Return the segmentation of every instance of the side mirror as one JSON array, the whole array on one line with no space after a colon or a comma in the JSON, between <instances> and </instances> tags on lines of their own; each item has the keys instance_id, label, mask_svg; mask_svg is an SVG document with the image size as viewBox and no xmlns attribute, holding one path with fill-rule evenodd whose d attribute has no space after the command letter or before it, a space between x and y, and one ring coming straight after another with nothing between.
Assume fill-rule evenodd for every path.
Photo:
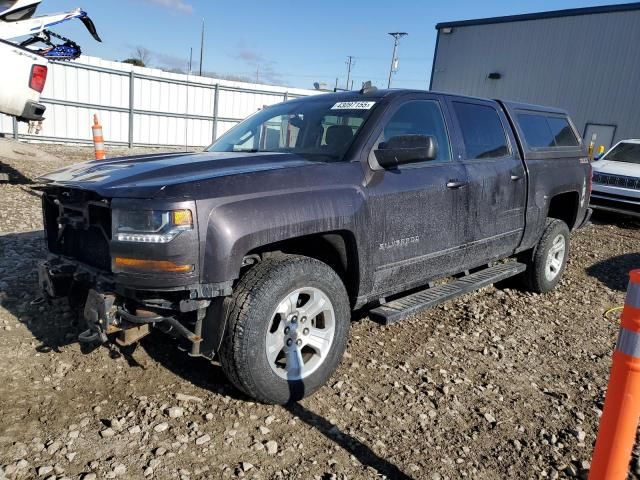
<instances>
[{"instance_id":1,"label":"side mirror","mask_svg":"<svg viewBox=\"0 0 640 480\"><path fill-rule=\"evenodd\" d=\"M387 141L379 144L378 149L373 151L379 164L384 168L393 168L405 164L423 161L434 160L437 156L437 142L434 136L416 135L400 135L391 138Z\"/></svg>"}]
</instances>

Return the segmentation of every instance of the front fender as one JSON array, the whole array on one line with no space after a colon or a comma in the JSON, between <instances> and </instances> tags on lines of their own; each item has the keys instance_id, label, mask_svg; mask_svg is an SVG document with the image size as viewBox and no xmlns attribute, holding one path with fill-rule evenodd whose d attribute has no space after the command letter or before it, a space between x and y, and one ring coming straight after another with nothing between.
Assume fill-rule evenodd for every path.
<instances>
[{"instance_id":1,"label":"front fender","mask_svg":"<svg viewBox=\"0 0 640 480\"><path fill-rule=\"evenodd\" d=\"M259 247L307 235L343 230L356 234L357 222L364 203L364 194L358 186L341 186L303 189L302 190L289 189L285 192L245 196L231 199L210 209L206 225L206 232L201 232L205 237L201 255L202 275L202 283L212 283L225 282L238 278L243 258L249 252Z\"/></svg>"}]
</instances>

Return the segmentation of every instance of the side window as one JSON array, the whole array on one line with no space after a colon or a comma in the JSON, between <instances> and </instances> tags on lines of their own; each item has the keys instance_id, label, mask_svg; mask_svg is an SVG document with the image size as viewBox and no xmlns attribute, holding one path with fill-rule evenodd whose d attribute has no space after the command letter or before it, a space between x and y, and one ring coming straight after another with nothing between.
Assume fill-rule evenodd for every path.
<instances>
[{"instance_id":1,"label":"side window","mask_svg":"<svg viewBox=\"0 0 640 480\"><path fill-rule=\"evenodd\" d=\"M479 159L498 158L503 157L509 154L509 148L503 126L496 110L490 106L453 101L453 106L461 128L467 159Z\"/></svg>"},{"instance_id":2,"label":"side window","mask_svg":"<svg viewBox=\"0 0 640 480\"><path fill-rule=\"evenodd\" d=\"M519 113L517 116L519 125L523 132L528 147L537 148L570 147L579 145L578 140L573 131L567 119L563 117L550 116L541 114L531 114Z\"/></svg>"},{"instance_id":3,"label":"side window","mask_svg":"<svg viewBox=\"0 0 640 480\"><path fill-rule=\"evenodd\" d=\"M579 146L578 141L566 118L558 117L547 117L550 129L554 138L556 146L564 147L565 146Z\"/></svg>"},{"instance_id":4,"label":"side window","mask_svg":"<svg viewBox=\"0 0 640 480\"><path fill-rule=\"evenodd\" d=\"M450 161L450 149L448 137L442 113L439 104L433 100L416 100L407 102L396 111L385 126L378 143L386 141L395 136L402 135L422 135L435 137L438 147L436 161Z\"/></svg>"},{"instance_id":5,"label":"side window","mask_svg":"<svg viewBox=\"0 0 640 480\"><path fill-rule=\"evenodd\" d=\"M544 116L540 115L526 114L517 114L518 120L526 141L529 147L539 148L546 147L552 147L555 145L552 133Z\"/></svg>"}]
</instances>

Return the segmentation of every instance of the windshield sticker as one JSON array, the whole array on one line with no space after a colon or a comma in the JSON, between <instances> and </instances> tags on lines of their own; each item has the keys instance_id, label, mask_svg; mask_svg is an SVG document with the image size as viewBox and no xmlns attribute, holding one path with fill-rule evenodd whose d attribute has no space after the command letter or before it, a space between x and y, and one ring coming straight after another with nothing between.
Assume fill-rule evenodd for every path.
<instances>
[{"instance_id":1,"label":"windshield sticker","mask_svg":"<svg viewBox=\"0 0 640 480\"><path fill-rule=\"evenodd\" d=\"M339 102L334 105L330 110L369 110L375 105L376 101L349 101L347 102Z\"/></svg>"}]
</instances>

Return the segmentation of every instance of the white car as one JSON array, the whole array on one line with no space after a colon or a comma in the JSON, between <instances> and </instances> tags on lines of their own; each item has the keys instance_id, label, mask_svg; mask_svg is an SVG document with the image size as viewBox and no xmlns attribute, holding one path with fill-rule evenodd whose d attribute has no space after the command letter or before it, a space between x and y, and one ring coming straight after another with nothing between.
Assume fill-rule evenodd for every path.
<instances>
[{"instance_id":1,"label":"white car","mask_svg":"<svg viewBox=\"0 0 640 480\"><path fill-rule=\"evenodd\" d=\"M596 209L621 213L632 216L640 217L640 138L620 141L599 159L593 162L593 178L591 200L591 207Z\"/></svg>"},{"instance_id":2,"label":"white car","mask_svg":"<svg viewBox=\"0 0 640 480\"><path fill-rule=\"evenodd\" d=\"M0 76L0 113L15 117L20 121L35 121L42 120L46 107L39 103L41 93L44 88L48 71L48 62L46 58L25 48L0 39L0 64L3 72Z\"/></svg>"}]
</instances>

